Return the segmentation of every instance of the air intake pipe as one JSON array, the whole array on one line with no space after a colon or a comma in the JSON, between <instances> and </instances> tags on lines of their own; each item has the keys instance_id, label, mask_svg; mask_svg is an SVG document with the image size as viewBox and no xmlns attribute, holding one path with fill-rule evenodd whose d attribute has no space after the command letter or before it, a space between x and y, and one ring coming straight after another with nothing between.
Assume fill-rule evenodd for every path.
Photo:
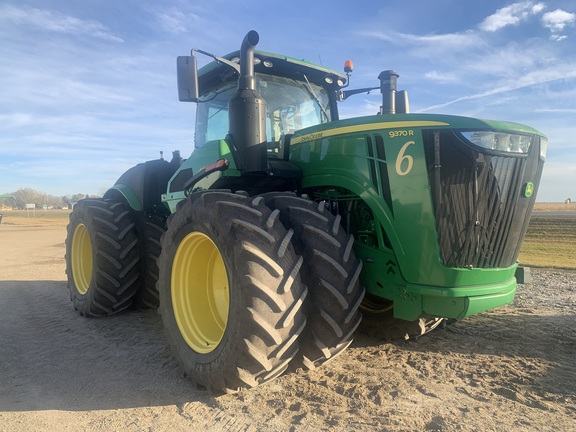
<instances>
[{"instance_id":1,"label":"air intake pipe","mask_svg":"<svg viewBox=\"0 0 576 432\"><path fill-rule=\"evenodd\" d=\"M396 114L396 102L397 80L399 76L397 72L393 70L388 70L380 73L378 77L380 81L380 87L382 98L381 114Z\"/></svg>"},{"instance_id":2,"label":"air intake pipe","mask_svg":"<svg viewBox=\"0 0 576 432\"><path fill-rule=\"evenodd\" d=\"M238 79L238 88L236 93L229 101L229 132L233 141L237 166L242 172L258 172L266 171L268 165L266 141L266 103L256 90L254 70L254 53L255 47L259 41L259 34L253 30L245 36L241 46L240 57L240 75Z\"/></svg>"}]
</instances>

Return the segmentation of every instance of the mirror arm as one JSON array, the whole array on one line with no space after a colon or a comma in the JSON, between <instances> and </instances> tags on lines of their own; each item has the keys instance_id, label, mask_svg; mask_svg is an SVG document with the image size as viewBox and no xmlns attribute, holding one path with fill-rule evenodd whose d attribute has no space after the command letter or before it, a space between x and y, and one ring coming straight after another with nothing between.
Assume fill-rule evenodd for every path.
<instances>
[{"instance_id":1,"label":"mirror arm","mask_svg":"<svg viewBox=\"0 0 576 432\"><path fill-rule=\"evenodd\" d=\"M224 58L220 57L208 52L204 51L200 49L195 48L191 50L191 55L194 56L194 52L197 52L204 55L208 56L212 58L219 63L221 63L231 67L239 74L240 72L240 68L239 64L230 61Z\"/></svg>"},{"instance_id":2,"label":"mirror arm","mask_svg":"<svg viewBox=\"0 0 576 432\"><path fill-rule=\"evenodd\" d=\"M340 93L340 100L342 101L353 95L363 93L367 93L368 95L371 91L380 89L380 87L372 87L368 88L365 88L357 89L342 91Z\"/></svg>"}]
</instances>

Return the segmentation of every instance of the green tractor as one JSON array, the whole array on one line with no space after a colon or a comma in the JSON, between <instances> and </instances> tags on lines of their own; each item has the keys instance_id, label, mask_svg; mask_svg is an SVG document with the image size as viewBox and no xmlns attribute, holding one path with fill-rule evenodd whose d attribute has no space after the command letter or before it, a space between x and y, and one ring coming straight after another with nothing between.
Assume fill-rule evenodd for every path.
<instances>
[{"instance_id":1,"label":"green tractor","mask_svg":"<svg viewBox=\"0 0 576 432\"><path fill-rule=\"evenodd\" d=\"M68 285L75 308L85 317L107 316L129 308L158 307L173 353L188 376L214 392L230 392L264 383L291 368L313 369L333 359L348 347L364 313L375 316L391 309L395 319L429 323L464 317L511 302L515 294L518 253L529 221L545 159L547 140L540 132L521 124L444 115L410 114L407 93L396 89L397 72L381 72L379 87L347 90L353 66L347 61L344 75L301 60L255 50L260 36L252 30L245 37L239 51L220 57L198 49L177 60L179 100L197 103L194 153L185 161L176 150L170 162L160 158L130 168L102 198L79 201L71 214L66 246ZM352 95L377 89L382 92L382 106L378 115L339 120L338 105ZM195 52L215 60L198 70Z\"/></svg>"}]
</instances>

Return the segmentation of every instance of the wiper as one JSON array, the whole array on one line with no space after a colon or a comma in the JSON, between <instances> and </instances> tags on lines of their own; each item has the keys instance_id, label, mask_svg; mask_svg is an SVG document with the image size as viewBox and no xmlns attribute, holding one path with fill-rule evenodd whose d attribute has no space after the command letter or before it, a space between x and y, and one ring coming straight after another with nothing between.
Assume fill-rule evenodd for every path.
<instances>
[{"instance_id":1,"label":"wiper","mask_svg":"<svg viewBox=\"0 0 576 432\"><path fill-rule=\"evenodd\" d=\"M301 86L305 89L306 89L309 94L315 101L321 110L327 122L331 121L326 110L322 105L308 79L306 75L304 73L303 76L306 80L307 86Z\"/></svg>"}]
</instances>

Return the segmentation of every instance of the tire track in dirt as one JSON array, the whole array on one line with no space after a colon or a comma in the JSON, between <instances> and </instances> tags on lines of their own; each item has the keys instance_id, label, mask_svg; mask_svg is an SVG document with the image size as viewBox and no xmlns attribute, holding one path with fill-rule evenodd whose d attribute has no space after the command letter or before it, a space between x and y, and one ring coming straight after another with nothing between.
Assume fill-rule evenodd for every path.
<instances>
[{"instance_id":1,"label":"tire track in dirt","mask_svg":"<svg viewBox=\"0 0 576 432\"><path fill-rule=\"evenodd\" d=\"M214 398L184 377L172 356L164 337L160 318L155 311L133 312L104 319L88 319L78 316L69 300L65 282L51 281L24 282L20 281L0 281L0 339L3 345L1 357L0 378L2 393L0 400L0 412L15 412L53 410L64 411L86 411L113 410L157 406L174 406L184 422L208 430L218 424L219 430L250 431L250 419L230 415L220 408Z\"/></svg>"}]
</instances>

